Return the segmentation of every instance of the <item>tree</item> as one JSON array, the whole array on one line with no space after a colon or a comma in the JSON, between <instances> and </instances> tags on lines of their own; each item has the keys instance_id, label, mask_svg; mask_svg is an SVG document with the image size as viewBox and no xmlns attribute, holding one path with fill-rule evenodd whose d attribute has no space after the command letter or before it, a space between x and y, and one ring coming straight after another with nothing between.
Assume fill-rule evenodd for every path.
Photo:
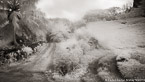
<instances>
[{"instance_id":1,"label":"tree","mask_svg":"<svg viewBox=\"0 0 145 82\"><path fill-rule=\"evenodd\" d=\"M18 23L22 16L21 17L20 8L20 2L19 4L18 0L13 0L13 3L12 1L8 1L8 6L9 10L8 15L9 22L13 25L13 39L14 45L18 46L18 44L16 40L16 30L20 28Z\"/></svg>"},{"instance_id":2,"label":"tree","mask_svg":"<svg viewBox=\"0 0 145 82\"><path fill-rule=\"evenodd\" d=\"M134 8L138 8L141 4L141 1L143 0L134 0L133 6Z\"/></svg>"},{"instance_id":3,"label":"tree","mask_svg":"<svg viewBox=\"0 0 145 82\"><path fill-rule=\"evenodd\" d=\"M142 0L141 3L141 9L144 10L144 17L145 15L145 0Z\"/></svg>"},{"instance_id":4,"label":"tree","mask_svg":"<svg viewBox=\"0 0 145 82\"><path fill-rule=\"evenodd\" d=\"M7 18L5 19L9 20L10 24L12 24L14 32L13 37L14 37L13 41L15 45L18 45L19 41L17 44L18 38L19 37L25 38L25 40L24 41L25 43L28 39L31 41L33 41L29 39L34 39L36 40L34 41L37 41L38 35L45 35L46 32L47 34L47 26L46 28L47 21L45 23L44 20L46 20L42 15L41 16L39 12L36 11L40 11L36 9L35 4L39 1L37 0L0 0L0 2L2 1L3 3L2 4L4 8L3 11L5 11L7 16L6 16ZM18 36L16 42L16 35L17 35L19 34L17 33L22 34L22 36ZM21 16L22 13L23 16L23 20L20 20ZM0 16L4 17L3 16L3 14L2 16L0 12ZM38 32L43 31L43 33L40 33ZM40 26L36 27L34 26L38 25ZM36 25L33 24L35 23ZM17 30L19 29L20 31ZM0 4L1 6L1 2ZM0 20L1 22L1 18ZM11 26L10 28L12 28ZM24 37L28 37L26 38ZM5 9L7 10L4 10ZM45 36L44 37L45 39Z\"/></svg>"},{"instance_id":5,"label":"tree","mask_svg":"<svg viewBox=\"0 0 145 82\"><path fill-rule=\"evenodd\" d=\"M20 30L19 24L18 23L22 16L21 15L19 11L13 11L10 16L9 19L11 22L13 26L13 34L14 32L13 36L13 40L15 45L19 45L18 44L16 40L16 32L19 28Z\"/></svg>"},{"instance_id":6,"label":"tree","mask_svg":"<svg viewBox=\"0 0 145 82\"><path fill-rule=\"evenodd\" d=\"M133 7L135 8L139 8L144 11L144 16L145 14L145 0L134 0L134 4Z\"/></svg>"}]
</instances>

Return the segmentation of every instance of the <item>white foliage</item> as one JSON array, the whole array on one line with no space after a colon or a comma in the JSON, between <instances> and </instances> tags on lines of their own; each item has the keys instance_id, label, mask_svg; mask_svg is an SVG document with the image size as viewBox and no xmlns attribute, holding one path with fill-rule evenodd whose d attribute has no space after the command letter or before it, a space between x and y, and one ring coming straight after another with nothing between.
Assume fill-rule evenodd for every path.
<instances>
[{"instance_id":1,"label":"white foliage","mask_svg":"<svg viewBox=\"0 0 145 82\"><path fill-rule=\"evenodd\" d=\"M33 52L32 48L28 47L23 47L22 50L22 52L25 52L30 55L30 54L34 53Z\"/></svg>"}]
</instances>

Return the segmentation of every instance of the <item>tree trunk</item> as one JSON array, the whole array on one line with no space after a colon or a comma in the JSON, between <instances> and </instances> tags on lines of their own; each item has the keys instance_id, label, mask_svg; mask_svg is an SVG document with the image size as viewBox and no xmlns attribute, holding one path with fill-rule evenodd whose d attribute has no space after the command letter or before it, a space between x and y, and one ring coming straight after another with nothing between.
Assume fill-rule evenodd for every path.
<instances>
[{"instance_id":1,"label":"tree trunk","mask_svg":"<svg viewBox=\"0 0 145 82\"><path fill-rule=\"evenodd\" d=\"M19 12L15 11L13 11L13 12L10 16L9 20L10 20L13 26L13 30L14 32L13 37L13 41L16 46L18 46L18 44L16 40L16 32L19 28L20 30L19 24L18 23L21 18L21 14Z\"/></svg>"}]
</instances>

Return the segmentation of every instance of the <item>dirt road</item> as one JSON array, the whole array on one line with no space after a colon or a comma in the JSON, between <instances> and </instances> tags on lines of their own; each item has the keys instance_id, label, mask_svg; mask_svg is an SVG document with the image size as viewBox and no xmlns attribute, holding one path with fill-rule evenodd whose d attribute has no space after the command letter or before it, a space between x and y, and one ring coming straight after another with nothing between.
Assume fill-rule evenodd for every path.
<instances>
[{"instance_id":1,"label":"dirt road","mask_svg":"<svg viewBox=\"0 0 145 82\"><path fill-rule=\"evenodd\" d=\"M44 72L48 69L50 63L51 63L53 52L55 49L55 45L57 44L53 43L48 43L50 44L45 44L42 46L40 48L39 52L32 56L24 62L19 64L20 65L13 66L15 67L12 67L16 69L11 70L8 72L0 72L0 82L47 82L48 80L48 78L46 77Z\"/></svg>"},{"instance_id":2,"label":"dirt road","mask_svg":"<svg viewBox=\"0 0 145 82\"><path fill-rule=\"evenodd\" d=\"M47 70L47 68L51 62L53 53L55 50L56 44L54 43L51 43L44 45L42 49L44 50L38 51L40 52L36 54L38 55L35 55L27 60L27 62L21 65L19 69L21 68L21 69L25 71L38 72L43 72Z\"/></svg>"}]
</instances>

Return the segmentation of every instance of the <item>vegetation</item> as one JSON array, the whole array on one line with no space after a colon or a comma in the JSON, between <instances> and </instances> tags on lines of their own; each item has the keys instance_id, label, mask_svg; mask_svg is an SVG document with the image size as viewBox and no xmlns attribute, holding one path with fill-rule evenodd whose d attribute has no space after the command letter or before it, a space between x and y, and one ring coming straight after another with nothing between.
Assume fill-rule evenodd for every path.
<instances>
[{"instance_id":1,"label":"vegetation","mask_svg":"<svg viewBox=\"0 0 145 82\"><path fill-rule=\"evenodd\" d=\"M101 21L103 20L108 21L121 19L128 18L141 17L145 15L144 11L145 9L145 1L143 0L135 0L134 5L134 7L132 8L128 5L124 5L124 6L123 8L115 7L109 8L111 9L100 10L96 9L98 10L92 10L87 13L86 14L83 19L87 22Z\"/></svg>"},{"instance_id":2,"label":"vegetation","mask_svg":"<svg viewBox=\"0 0 145 82\"><path fill-rule=\"evenodd\" d=\"M129 79L139 79L143 78L141 79L145 78L144 75L144 67L145 69L144 65L145 61L144 60L144 56L145 58L144 54L137 52L132 52L129 54L119 55L117 58L117 65L123 77ZM128 68L130 69L125 69Z\"/></svg>"},{"instance_id":3,"label":"vegetation","mask_svg":"<svg viewBox=\"0 0 145 82\"><path fill-rule=\"evenodd\" d=\"M17 4L11 4L15 6L4 6L7 4L4 4L3 10L0 11L0 23L1 30L7 26L11 27L4 23L9 20L12 25L14 26L13 31L14 29L14 40L13 40L16 45L19 44L19 46L13 46L9 48L5 47L0 49L0 65L11 64L28 58L32 55L36 53L40 50L41 44L46 42L55 44L57 43L56 47L54 51L50 51L51 53L53 52L51 65L49 66L48 71L49 76L48 78L52 77L51 79L56 82L93 82L103 82L107 79L122 79L126 78L135 79L145 75L145 73L140 70L142 67L144 70L144 58L143 54L137 53L133 53L125 55L116 54L110 50L103 48L98 39L91 33L90 33L86 27L88 22L103 21L112 21L127 18L139 17L144 16L144 1L142 2L141 7L137 8L133 8L128 11L128 9L123 9L115 7L109 9L101 10L94 10L90 11L85 15L83 19L75 22L72 22L67 19L60 18L48 19L44 18L45 14L43 13L34 6L37 0L19 0L19 4L23 7L17 8ZM9 0L2 0L4 3L12 1ZM22 14L21 21L19 15ZM16 11L20 9L20 12ZM4 35L5 38L8 35ZM129 67L131 69L125 69ZM13 0L16 2L18 0ZM127 24L123 22L122 24ZM8 11L12 9L12 11Z\"/></svg>"},{"instance_id":4,"label":"vegetation","mask_svg":"<svg viewBox=\"0 0 145 82\"><path fill-rule=\"evenodd\" d=\"M44 18L44 14L39 10L36 9L35 4L38 1L36 0L1 0L0 3L1 4L0 9L0 17L1 25L0 32L1 30L0 37L1 37L0 44L0 53L1 51L0 57L1 61L0 59L1 65L2 65L6 63L11 63L16 62L20 60L22 60L26 58L32 54L32 52L36 52L37 48L37 47L40 41L46 42L46 34L49 33L47 26L48 21ZM6 44L4 43L8 41L9 41L6 47L1 44ZM4 33L6 32L11 32L9 33ZM12 37L10 36L13 35ZM11 39L6 39L9 38ZM14 40L11 40L12 39Z\"/></svg>"},{"instance_id":5,"label":"vegetation","mask_svg":"<svg viewBox=\"0 0 145 82\"><path fill-rule=\"evenodd\" d=\"M116 20L115 16L119 13L116 12L121 9L120 8L114 7L109 9L103 10L93 10L89 12L84 16L84 20L86 20L88 22L96 21L107 20L107 21Z\"/></svg>"}]
</instances>

